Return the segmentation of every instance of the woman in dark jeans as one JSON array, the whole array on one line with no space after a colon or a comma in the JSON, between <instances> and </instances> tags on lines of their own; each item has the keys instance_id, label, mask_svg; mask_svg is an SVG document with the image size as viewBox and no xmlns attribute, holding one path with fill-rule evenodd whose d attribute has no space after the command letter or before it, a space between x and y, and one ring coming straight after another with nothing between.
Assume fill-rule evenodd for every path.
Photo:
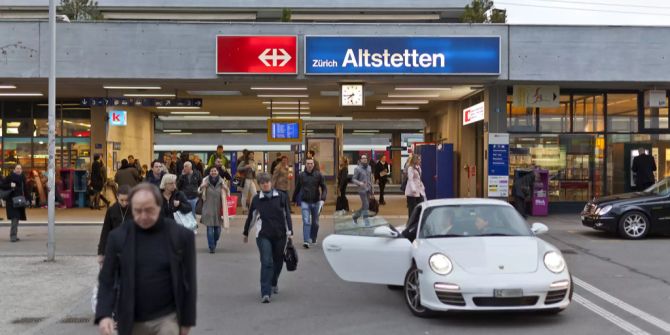
<instances>
[{"instance_id":1,"label":"woman in dark jeans","mask_svg":"<svg viewBox=\"0 0 670 335\"><path fill-rule=\"evenodd\" d=\"M346 190L349 183L349 178L348 167L349 163L347 157L341 157L340 162L340 170L339 168L337 183L338 181L338 198L336 202L336 211L344 211L345 213L349 211L349 206L348 201L346 197Z\"/></svg>"},{"instance_id":2,"label":"woman in dark jeans","mask_svg":"<svg viewBox=\"0 0 670 335\"><path fill-rule=\"evenodd\" d=\"M12 173L4 179L0 188L13 191L5 198L6 202L6 210L8 219L11 221L10 234L10 238L11 242L16 242L20 240L17 236L18 230L18 225L20 220L27 221L25 207L14 207L13 198L20 196L26 197L26 179L22 172L22 168L20 164L17 164L14 168Z\"/></svg>"}]
</instances>

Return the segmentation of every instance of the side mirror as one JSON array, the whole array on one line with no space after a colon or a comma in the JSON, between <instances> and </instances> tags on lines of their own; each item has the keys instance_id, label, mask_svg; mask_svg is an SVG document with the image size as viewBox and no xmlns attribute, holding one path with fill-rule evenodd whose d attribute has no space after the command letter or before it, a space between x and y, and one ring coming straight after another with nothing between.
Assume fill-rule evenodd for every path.
<instances>
[{"instance_id":1,"label":"side mirror","mask_svg":"<svg viewBox=\"0 0 670 335\"><path fill-rule=\"evenodd\" d=\"M533 223L531 227L532 232L536 235L540 235L545 233L549 231L549 229L545 224L539 223Z\"/></svg>"},{"instance_id":2,"label":"side mirror","mask_svg":"<svg viewBox=\"0 0 670 335\"><path fill-rule=\"evenodd\" d=\"M380 226L376 228L375 228L373 232L373 236L392 238L396 238L400 235L398 233L392 230L387 226Z\"/></svg>"}]
</instances>

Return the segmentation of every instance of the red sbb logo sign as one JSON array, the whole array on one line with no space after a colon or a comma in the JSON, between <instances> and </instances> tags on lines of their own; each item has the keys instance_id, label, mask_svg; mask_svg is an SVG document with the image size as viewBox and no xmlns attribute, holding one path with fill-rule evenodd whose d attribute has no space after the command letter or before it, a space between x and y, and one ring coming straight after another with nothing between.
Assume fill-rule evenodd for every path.
<instances>
[{"instance_id":1,"label":"red sbb logo sign","mask_svg":"<svg viewBox=\"0 0 670 335\"><path fill-rule=\"evenodd\" d=\"M217 52L216 68L217 74L297 74L297 36L217 36L217 40L216 44Z\"/></svg>"}]
</instances>

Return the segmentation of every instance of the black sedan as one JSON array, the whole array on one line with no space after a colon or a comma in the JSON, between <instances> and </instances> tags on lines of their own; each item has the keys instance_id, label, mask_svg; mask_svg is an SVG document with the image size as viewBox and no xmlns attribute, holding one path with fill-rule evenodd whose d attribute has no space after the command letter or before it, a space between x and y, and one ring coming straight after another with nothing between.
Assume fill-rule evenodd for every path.
<instances>
[{"instance_id":1,"label":"black sedan","mask_svg":"<svg viewBox=\"0 0 670 335\"><path fill-rule=\"evenodd\" d=\"M650 234L657 234L670 233L670 178L666 178L642 192L629 193L597 198L587 204L581 214L582 224L593 229L617 233L624 238L631 239L641 239Z\"/></svg>"}]
</instances>

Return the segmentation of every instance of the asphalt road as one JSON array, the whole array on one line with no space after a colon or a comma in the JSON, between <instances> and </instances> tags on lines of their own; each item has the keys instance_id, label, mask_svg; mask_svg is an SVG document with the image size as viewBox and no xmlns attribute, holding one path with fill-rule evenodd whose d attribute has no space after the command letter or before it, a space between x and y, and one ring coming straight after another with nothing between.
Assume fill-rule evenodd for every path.
<instances>
[{"instance_id":1,"label":"asphalt road","mask_svg":"<svg viewBox=\"0 0 670 335\"><path fill-rule=\"evenodd\" d=\"M542 237L563 251L576 283L575 300L565 312L554 316L523 313L447 314L431 319L420 319L412 316L403 302L402 293L382 286L344 282L329 268L321 249L299 250L300 262L297 272L283 272L280 281L280 291L271 304L260 304L259 299L259 262L255 243L242 244L240 221L234 221L230 233L223 236L222 246L216 254L207 254L205 234L198 234L198 275L199 281L198 324L191 334L230 334L237 335L268 334L279 335L326 334L481 334L494 332L500 334L670 334L670 255L670 237L656 237L641 241L627 241L580 226L577 217L555 216L545 220L551 231ZM96 334L97 328L89 323L91 316L89 294L80 295L78 303L56 312L46 321L26 329L25 334ZM62 227L58 229L59 253L91 257L92 263L100 227ZM3 257L24 256L44 249L46 231L45 227L28 227L21 230L25 235L20 247L5 243L4 230L0 231L0 253ZM323 235L333 232L333 219L326 219L322 226ZM62 323L62 318L71 317L83 323ZM391 219L392 223L401 224L402 219ZM301 236L300 225L296 225L297 235Z\"/></svg>"}]
</instances>

